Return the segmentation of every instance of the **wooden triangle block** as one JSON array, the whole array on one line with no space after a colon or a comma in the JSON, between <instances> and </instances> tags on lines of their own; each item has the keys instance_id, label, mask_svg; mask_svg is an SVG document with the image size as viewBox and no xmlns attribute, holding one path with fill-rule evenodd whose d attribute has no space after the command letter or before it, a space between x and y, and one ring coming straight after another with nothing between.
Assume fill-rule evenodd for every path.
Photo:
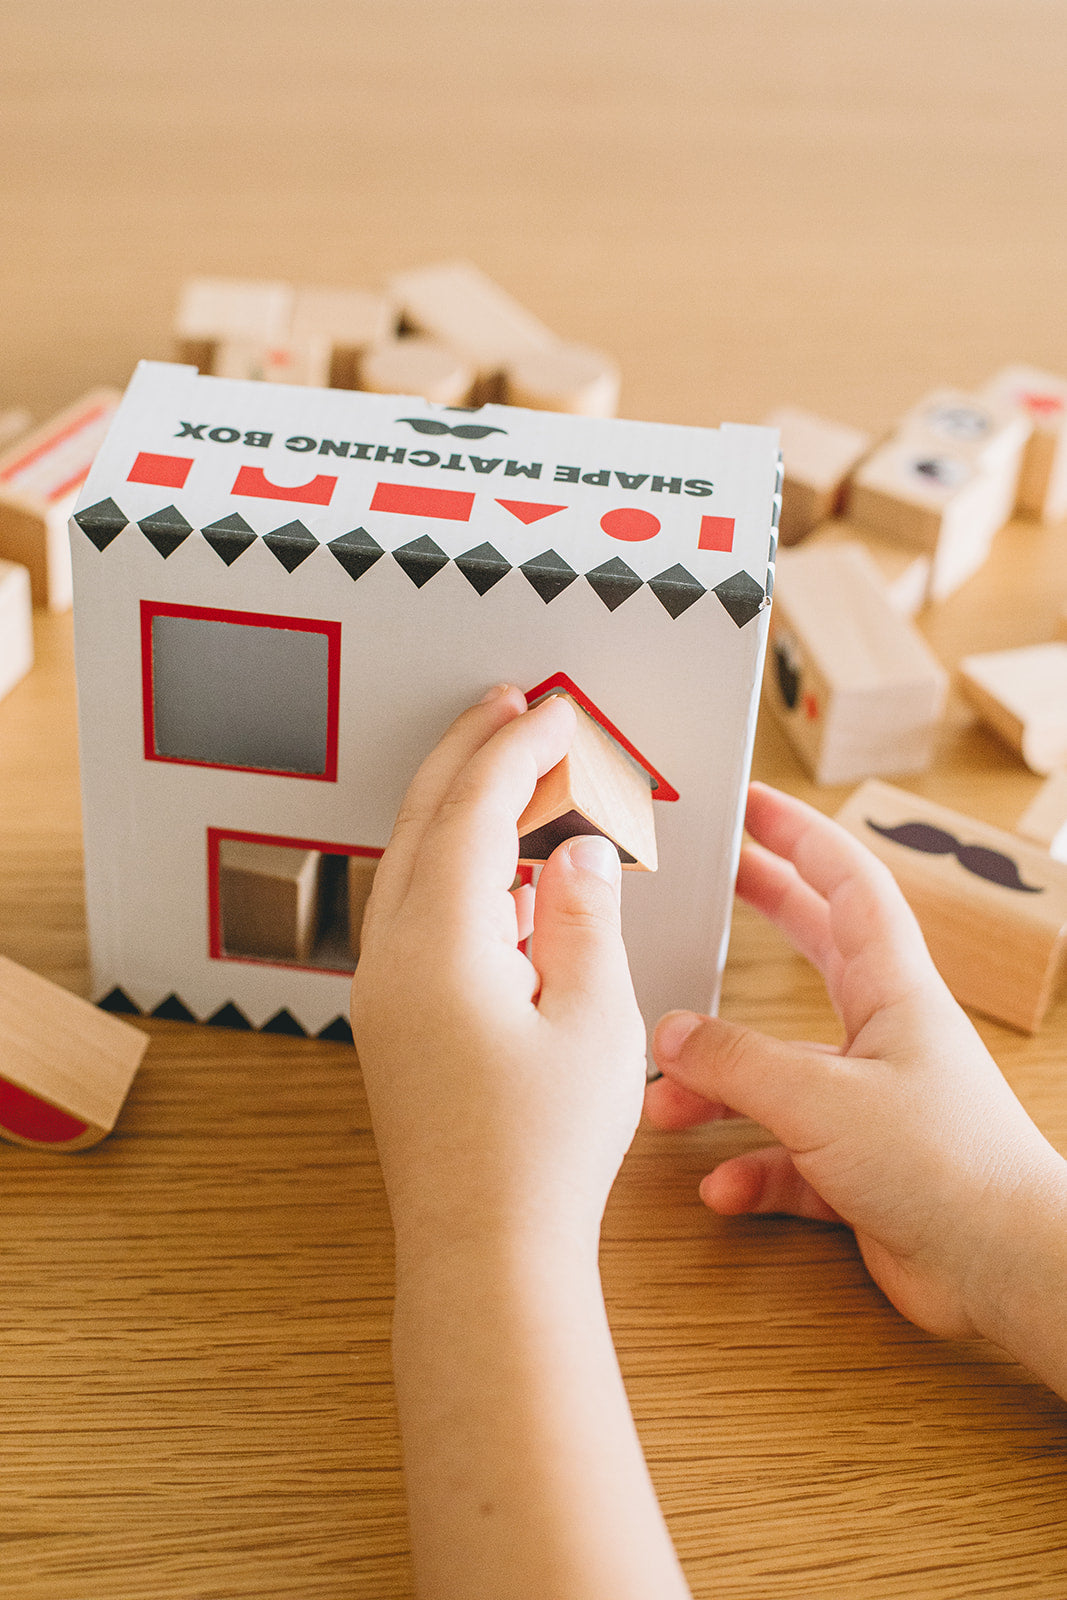
<instances>
[{"instance_id":1,"label":"wooden triangle block","mask_svg":"<svg viewBox=\"0 0 1067 1600\"><path fill-rule=\"evenodd\" d=\"M58 1150L77 1150L101 1141L113 1127L149 1041L146 1034L28 970L0 956L0 1136L19 1144Z\"/></svg>"},{"instance_id":2,"label":"wooden triangle block","mask_svg":"<svg viewBox=\"0 0 1067 1600\"><path fill-rule=\"evenodd\" d=\"M651 778L570 695L564 695L574 707L578 724L571 747L562 761L541 778L519 822L520 863L544 862L559 843L579 834L601 833L616 845L624 869L655 871L658 863L652 803Z\"/></svg>"}]
</instances>

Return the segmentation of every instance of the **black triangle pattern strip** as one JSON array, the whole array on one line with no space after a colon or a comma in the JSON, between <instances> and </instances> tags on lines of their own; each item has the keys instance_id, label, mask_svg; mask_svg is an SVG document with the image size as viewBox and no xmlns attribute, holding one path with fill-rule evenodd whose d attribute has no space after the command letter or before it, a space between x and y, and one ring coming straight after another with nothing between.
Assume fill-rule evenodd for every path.
<instances>
[{"instance_id":1,"label":"black triangle pattern strip","mask_svg":"<svg viewBox=\"0 0 1067 1600\"><path fill-rule=\"evenodd\" d=\"M649 589L675 621L709 591L680 563L645 581L617 556L583 576L611 613L645 586ZM428 534L390 553L418 589L449 564L455 565L479 595L484 595L514 567L488 542L451 559ZM287 572L292 573L319 547L319 541L299 519L259 538L240 515L236 513L200 529L204 539L228 567L256 542L264 543ZM741 569L711 589L737 626L743 627L761 612L773 590L780 494L776 494L773 505L766 588ZM583 574L578 574L555 550L550 549L521 564L518 569L547 605ZM354 582L360 579L388 552L361 526L329 542L326 547ZM195 530L172 505L140 521L137 526L165 559ZM75 514L74 519L101 552L130 522L113 500L108 499ZM246 1020L218 1025L251 1026Z\"/></svg>"}]
</instances>

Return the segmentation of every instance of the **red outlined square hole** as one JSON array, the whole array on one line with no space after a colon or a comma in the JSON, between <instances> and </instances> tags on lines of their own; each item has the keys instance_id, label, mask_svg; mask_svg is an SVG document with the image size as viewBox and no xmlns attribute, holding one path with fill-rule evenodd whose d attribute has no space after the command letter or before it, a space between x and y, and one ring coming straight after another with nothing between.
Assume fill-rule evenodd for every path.
<instances>
[{"instance_id":1,"label":"red outlined square hole","mask_svg":"<svg viewBox=\"0 0 1067 1600\"><path fill-rule=\"evenodd\" d=\"M383 852L379 848L214 828L207 829L209 956L216 959L350 975L358 960L362 920L377 864Z\"/></svg>"},{"instance_id":2,"label":"red outlined square hole","mask_svg":"<svg viewBox=\"0 0 1067 1600\"><path fill-rule=\"evenodd\" d=\"M141 601L141 627L144 748L145 759L337 782L341 622Z\"/></svg>"}]
</instances>

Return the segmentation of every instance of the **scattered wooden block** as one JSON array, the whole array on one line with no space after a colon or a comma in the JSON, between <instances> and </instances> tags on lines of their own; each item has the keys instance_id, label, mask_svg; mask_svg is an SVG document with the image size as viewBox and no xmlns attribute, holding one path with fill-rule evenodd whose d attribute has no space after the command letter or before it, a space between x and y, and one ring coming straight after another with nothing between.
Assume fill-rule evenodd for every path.
<instances>
[{"instance_id":1,"label":"scattered wooden block","mask_svg":"<svg viewBox=\"0 0 1067 1600\"><path fill-rule=\"evenodd\" d=\"M475 372L474 405L501 397L504 370L530 351L549 348L558 342L548 328L475 266L461 261L432 265L399 274L390 281L389 291L400 306L404 326L434 339L454 350Z\"/></svg>"},{"instance_id":2,"label":"scattered wooden block","mask_svg":"<svg viewBox=\"0 0 1067 1600\"><path fill-rule=\"evenodd\" d=\"M1062 975L1067 941L1067 866L1010 834L878 781L862 784L838 814L837 820L887 863L917 917L932 956L947 985L960 1002L1030 1033L1038 1029Z\"/></svg>"},{"instance_id":3,"label":"scattered wooden block","mask_svg":"<svg viewBox=\"0 0 1067 1600\"><path fill-rule=\"evenodd\" d=\"M1067 767L1063 767L1050 774L1017 824L1016 830L1021 836L1041 845L1056 860L1067 863Z\"/></svg>"},{"instance_id":4,"label":"scattered wooden block","mask_svg":"<svg viewBox=\"0 0 1067 1600\"><path fill-rule=\"evenodd\" d=\"M1006 401L946 388L935 391L921 400L900 419L894 431L896 437L913 439L935 454L945 449L973 461L984 471L1003 476L1007 483L1005 518L1013 506L1022 457L1032 427L1018 407Z\"/></svg>"},{"instance_id":5,"label":"scattered wooden block","mask_svg":"<svg viewBox=\"0 0 1067 1600\"><path fill-rule=\"evenodd\" d=\"M503 398L506 403L531 409L599 417L611 417L617 414L621 379L617 365L604 353L579 346L560 343L520 355L505 369Z\"/></svg>"},{"instance_id":6,"label":"scattered wooden block","mask_svg":"<svg viewBox=\"0 0 1067 1600\"><path fill-rule=\"evenodd\" d=\"M217 345L225 340L266 348L285 346L290 328L294 290L285 282L235 280L220 278L196 277L186 282L181 292L175 325L176 361L195 365L202 373L214 373Z\"/></svg>"},{"instance_id":7,"label":"scattered wooden block","mask_svg":"<svg viewBox=\"0 0 1067 1600\"><path fill-rule=\"evenodd\" d=\"M980 716L1020 755L1030 769L1043 775L1067 763L1067 642L1053 641L1023 648L968 656L959 662L958 687Z\"/></svg>"},{"instance_id":8,"label":"scattered wooden block","mask_svg":"<svg viewBox=\"0 0 1067 1600\"><path fill-rule=\"evenodd\" d=\"M320 924L322 853L314 849L223 839L219 849L219 898L223 947L228 955L306 962L311 953Z\"/></svg>"},{"instance_id":9,"label":"scattered wooden block","mask_svg":"<svg viewBox=\"0 0 1067 1600\"><path fill-rule=\"evenodd\" d=\"M541 778L518 824L520 863L544 862L559 844L578 834L602 833L616 845L624 869L654 871L658 867L651 783L647 774L592 717L568 695L574 706L578 724L572 744L565 758Z\"/></svg>"},{"instance_id":10,"label":"scattered wooden block","mask_svg":"<svg viewBox=\"0 0 1067 1600\"><path fill-rule=\"evenodd\" d=\"M911 547L893 543L864 528L841 521L830 521L816 528L807 536L807 546L857 544L865 550L876 568L891 603L904 617L914 618L922 608L928 592L930 572L930 558L926 553Z\"/></svg>"},{"instance_id":11,"label":"scattered wooden block","mask_svg":"<svg viewBox=\"0 0 1067 1600\"><path fill-rule=\"evenodd\" d=\"M847 480L871 446L870 436L862 431L829 421L817 415L797 408L783 407L771 412L763 421L764 425L779 428L784 470L779 536L783 547L796 543L820 523L835 515L840 508Z\"/></svg>"},{"instance_id":12,"label":"scattered wooden block","mask_svg":"<svg viewBox=\"0 0 1067 1600\"><path fill-rule=\"evenodd\" d=\"M844 784L872 775L923 771L932 758L934 737L947 694L947 675L913 625L891 605L872 559L858 544L817 544L779 553L765 679L765 695L801 759L819 784Z\"/></svg>"},{"instance_id":13,"label":"scattered wooden block","mask_svg":"<svg viewBox=\"0 0 1067 1600\"><path fill-rule=\"evenodd\" d=\"M0 412L0 448L7 446L27 431L30 425L30 413L21 407Z\"/></svg>"},{"instance_id":14,"label":"scattered wooden block","mask_svg":"<svg viewBox=\"0 0 1067 1600\"><path fill-rule=\"evenodd\" d=\"M433 339L418 337L388 339L363 353L360 369L361 388L374 393L410 395L447 406L462 406L470 399L475 377L474 369L452 349Z\"/></svg>"},{"instance_id":15,"label":"scattered wooden block","mask_svg":"<svg viewBox=\"0 0 1067 1600\"><path fill-rule=\"evenodd\" d=\"M328 339L316 335L299 343L292 339L270 345L251 339L220 339L214 344L211 372L215 376L256 381L320 387L327 386L330 374L331 348Z\"/></svg>"},{"instance_id":16,"label":"scattered wooden block","mask_svg":"<svg viewBox=\"0 0 1067 1600\"><path fill-rule=\"evenodd\" d=\"M0 560L0 700L29 672L33 662L33 641L31 591L28 570L16 564Z\"/></svg>"},{"instance_id":17,"label":"scattered wooden block","mask_svg":"<svg viewBox=\"0 0 1067 1600\"><path fill-rule=\"evenodd\" d=\"M324 342L328 350L328 385L333 388L356 389L360 387L360 362L365 351L387 339L395 332L397 317L395 307L385 295L365 291L310 287L299 289L296 294L289 337L295 349Z\"/></svg>"},{"instance_id":18,"label":"scattered wooden block","mask_svg":"<svg viewBox=\"0 0 1067 1600\"><path fill-rule=\"evenodd\" d=\"M1026 416L1033 428L1025 450L1017 491L1016 510L1049 522L1067 516L1067 379L1031 367L1019 365L1005 368L986 384L983 394L995 402L1012 404Z\"/></svg>"},{"instance_id":19,"label":"scattered wooden block","mask_svg":"<svg viewBox=\"0 0 1067 1600\"><path fill-rule=\"evenodd\" d=\"M70 607L72 595L68 518L121 397L109 388L91 392L75 404L23 438L0 457L0 557L28 568L34 604L61 611Z\"/></svg>"},{"instance_id":20,"label":"scattered wooden block","mask_svg":"<svg viewBox=\"0 0 1067 1600\"><path fill-rule=\"evenodd\" d=\"M929 599L944 600L978 570L988 555L994 535L1005 520L1003 486L963 452L947 449L934 453L914 438L895 438L876 449L858 469L848 488L847 517L886 538L927 551L931 560Z\"/></svg>"},{"instance_id":21,"label":"scattered wooden block","mask_svg":"<svg viewBox=\"0 0 1067 1600\"><path fill-rule=\"evenodd\" d=\"M358 961L360 952L362 925L380 855L349 855L347 863L348 911L349 947L353 958Z\"/></svg>"},{"instance_id":22,"label":"scattered wooden block","mask_svg":"<svg viewBox=\"0 0 1067 1600\"><path fill-rule=\"evenodd\" d=\"M19 1144L64 1151L84 1148L100 1141L113 1127L148 1044L148 1035L0 956L0 1136Z\"/></svg>"}]
</instances>

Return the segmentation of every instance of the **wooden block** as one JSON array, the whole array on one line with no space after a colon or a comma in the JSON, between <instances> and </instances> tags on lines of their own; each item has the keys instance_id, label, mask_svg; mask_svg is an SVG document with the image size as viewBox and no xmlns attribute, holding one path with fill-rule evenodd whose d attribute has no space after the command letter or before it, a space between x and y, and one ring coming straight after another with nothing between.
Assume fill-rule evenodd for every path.
<instances>
[{"instance_id":1,"label":"wooden block","mask_svg":"<svg viewBox=\"0 0 1067 1600\"><path fill-rule=\"evenodd\" d=\"M1067 767L1062 767L1050 774L1016 825L1016 831L1023 837L1041 845L1056 860L1067 863Z\"/></svg>"},{"instance_id":2,"label":"wooden block","mask_svg":"<svg viewBox=\"0 0 1067 1600\"><path fill-rule=\"evenodd\" d=\"M475 372L475 388L472 403L479 404L501 398L504 370L522 355L557 344L555 336L542 323L475 266L461 261L431 265L395 276L387 287L399 305L405 326L451 347Z\"/></svg>"},{"instance_id":3,"label":"wooden block","mask_svg":"<svg viewBox=\"0 0 1067 1600\"><path fill-rule=\"evenodd\" d=\"M921 439L895 438L876 449L858 469L848 486L846 512L848 519L888 539L927 551L931 559L929 599L944 600L980 567L988 555L994 534L1003 524L1011 507L1006 504L1004 485L996 474L989 475L964 451L946 449L936 452L923 448Z\"/></svg>"},{"instance_id":4,"label":"wooden block","mask_svg":"<svg viewBox=\"0 0 1067 1600\"><path fill-rule=\"evenodd\" d=\"M602 833L616 845L624 869L654 871L658 867L651 783L647 774L584 709L568 696L574 706L578 725L572 744L565 758L541 778L518 824L521 864L545 861L558 844L578 834Z\"/></svg>"},{"instance_id":5,"label":"wooden block","mask_svg":"<svg viewBox=\"0 0 1067 1600\"><path fill-rule=\"evenodd\" d=\"M509 364L504 373L504 402L531 409L598 417L614 417L617 413L621 379L618 367L606 354L580 346L560 343L522 354Z\"/></svg>"},{"instance_id":6,"label":"wooden block","mask_svg":"<svg viewBox=\"0 0 1067 1600\"><path fill-rule=\"evenodd\" d=\"M328 387L331 364L331 348L328 340L320 335L307 338L299 343L292 339L270 345L251 339L221 339L215 343L212 361L212 376L303 386Z\"/></svg>"},{"instance_id":7,"label":"wooden block","mask_svg":"<svg viewBox=\"0 0 1067 1600\"><path fill-rule=\"evenodd\" d=\"M293 303L293 290L287 283L276 281L253 281L206 277L197 277L187 281L181 292L175 323L176 361L196 365L202 373L213 373L217 345L222 341L233 340L266 347L284 345L289 333Z\"/></svg>"},{"instance_id":8,"label":"wooden block","mask_svg":"<svg viewBox=\"0 0 1067 1600\"><path fill-rule=\"evenodd\" d=\"M395 333L398 316L395 306L387 296L367 291L320 288L301 288L296 293L290 332L291 343L297 349L324 341L329 351L328 385L333 388L356 389L360 387L360 360L366 349L387 339Z\"/></svg>"},{"instance_id":9,"label":"wooden block","mask_svg":"<svg viewBox=\"0 0 1067 1600\"><path fill-rule=\"evenodd\" d=\"M947 675L913 625L892 606L872 560L858 544L819 544L781 552L778 559L765 680L765 696L801 758L818 783L845 784L871 775L922 771L929 763L947 692Z\"/></svg>"},{"instance_id":10,"label":"wooden block","mask_svg":"<svg viewBox=\"0 0 1067 1600\"><path fill-rule=\"evenodd\" d=\"M1016 499L1016 510L1046 521L1056 521L1067 515L1067 379L1024 365L1006 367L985 386L983 394L992 400L1013 405L1030 421L1032 429L1023 458Z\"/></svg>"},{"instance_id":11,"label":"wooden block","mask_svg":"<svg viewBox=\"0 0 1067 1600\"><path fill-rule=\"evenodd\" d=\"M474 370L452 349L436 340L418 337L407 337L385 341L364 352L360 366L361 387L369 392L415 396L446 406L464 405L470 397L474 380Z\"/></svg>"},{"instance_id":12,"label":"wooden block","mask_svg":"<svg viewBox=\"0 0 1067 1600\"><path fill-rule=\"evenodd\" d=\"M347 862L349 948L354 959L358 961L360 952L362 924L380 856L351 855Z\"/></svg>"},{"instance_id":13,"label":"wooden block","mask_svg":"<svg viewBox=\"0 0 1067 1600\"><path fill-rule=\"evenodd\" d=\"M958 688L981 716L1020 755L1030 769L1044 775L1067 763L1067 643L1056 641L1016 649L972 655L959 661Z\"/></svg>"},{"instance_id":14,"label":"wooden block","mask_svg":"<svg viewBox=\"0 0 1067 1600\"><path fill-rule=\"evenodd\" d=\"M30 580L26 568L0 559L0 700L28 673L33 663L33 636Z\"/></svg>"},{"instance_id":15,"label":"wooden block","mask_svg":"<svg viewBox=\"0 0 1067 1600\"><path fill-rule=\"evenodd\" d=\"M929 589L930 559L926 553L908 546L893 543L864 528L842 521L830 521L816 528L807 536L807 546L822 545L859 544L867 553L877 570L891 604L905 617L914 618L923 606Z\"/></svg>"},{"instance_id":16,"label":"wooden block","mask_svg":"<svg viewBox=\"0 0 1067 1600\"><path fill-rule=\"evenodd\" d=\"M817 415L797 408L783 407L775 410L763 419L763 425L779 428L784 470L779 537L783 546L792 545L839 510L847 480L871 446L870 436L862 431L829 421Z\"/></svg>"},{"instance_id":17,"label":"wooden block","mask_svg":"<svg viewBox=\"0 0 1067 1600\"><path fill-rule=\"evenodd\" d=\"M836 818L888 865L916 915L933 958L952 993L960 1002L1030 1033L1037 1030L1058 985L1067 949L1067 865L1053 860L1047 852L1012 835L883 783L871 780L854 793Z\"/></svg>"},{"instance_id":18,"label":"wooden block","mask_svg":"<svg viewBox=\"0 0 1067 1600\"><path fill-rule=\"evenodd\" d=\"M57 1150L77 1150L99 1142L112 1129L149 1042L146 1034L8 960L0 956L0 1136L15 1143Z\"/></svg>"},{"instance_id":19,"label":"wooden block","mask_svg":"<svg viewBox=\"0 0 1067 1600\"><path fill-rule=\"evenodd\" d=\"M1013 506L1021 461L1031 430L1029 421L1018 407L1004 400L984 397L953 389L940 389L923 398L901 418L894 431L895 437L913 440L934 456L945 449L972 461L984 471L1005 475L1010 485L1005 495L1006 503L1005 520Z\"/></svg>"},{"instance_id":20,"label":"wooden block","mask_svg":"<svg viewBox=\"0 0 1067 1600\"><path fill-rule=\"evenodd\" d=\"M118 392L99 388L22 439L0 457L0 557L28 568L34 604L61 611L70 607L72 595L68 518L119 402Z\"/></svg>"},{"instance_id":21,"label":"wooden block","mask_svg":"<svg viewBox=\"0 0 1067 1600\"><path fill-rule=\"evenodd\" d=\"M310 956L319 928L321 912L320 893L322 854L317 850L223 839L219 852L219 893L223 947L228 955L304 961Z\"/></svg>"}]
</instances>

